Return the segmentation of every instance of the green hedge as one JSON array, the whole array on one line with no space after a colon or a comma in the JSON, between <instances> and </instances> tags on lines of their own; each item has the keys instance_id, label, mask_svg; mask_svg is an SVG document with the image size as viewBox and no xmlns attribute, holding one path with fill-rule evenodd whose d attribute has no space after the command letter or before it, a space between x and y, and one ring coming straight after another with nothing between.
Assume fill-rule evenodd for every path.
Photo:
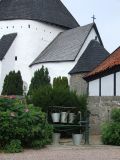
<instances>
[{"instance_id":1,"label":"green hedge","mask_svg":"<svg viewBox=\"0 0 120 160\"><path fill-rule=\"evenodd\" d=\"M67 89L60 87L56 88L58 87L53 88L50 86L44 86L42 87L41 87L33 92L32 97L32 103L36 106L42 108L42 111L46 112L48 111L48 107L51 106L56 106L71 107L75 107L79 109L79 110L83 112L86 111L87 107L87 96L79 96L74 92L70 91L67 87Z\"/></svg>"}]
</instances>

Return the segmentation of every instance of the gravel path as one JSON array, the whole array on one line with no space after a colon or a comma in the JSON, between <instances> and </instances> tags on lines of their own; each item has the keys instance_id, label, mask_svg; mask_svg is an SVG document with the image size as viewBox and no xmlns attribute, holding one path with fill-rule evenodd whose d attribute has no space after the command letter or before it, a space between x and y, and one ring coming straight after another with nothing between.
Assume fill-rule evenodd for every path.
<instances>
[{"instance_id":1,"label":"gravel path","mask_svg":"<svg viewBox=\"0 0 120 160\"><path fill-rule=\"evenodd\" d=\"M41 150L25 150L24 152L16 154L10 154L0 153L0 160L120 160L120 147L102 146L86 146L76 147L60 146L54 147L56 146L51 146Z\"/></svg>"}]
</instances>

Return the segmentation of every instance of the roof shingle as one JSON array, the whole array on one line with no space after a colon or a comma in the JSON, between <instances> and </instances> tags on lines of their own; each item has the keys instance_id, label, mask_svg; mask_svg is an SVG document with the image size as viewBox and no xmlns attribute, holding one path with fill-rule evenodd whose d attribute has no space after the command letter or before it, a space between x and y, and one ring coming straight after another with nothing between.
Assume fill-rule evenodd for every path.
<instances>
[{"instance_id":1,"label":"roof shingle","mask_svg":"<svg viewBox=\"0 0 120 160\"><path fill-rule=\"evenodd\" d=\"M108 52L98 41L94 40L92 40L89 44L88 46L80 58L75 66L70 72L70 74L74 74L84 72L88 72L95 68L98 64L100 64L107 56L108 58L109 53Z\"/></svg>"},{"instance_id":2,"label":"roof shingle","mask_svg":"<svg viewBox=\"0 0 120 160\"><path fill-rule=\"evenodd\" d=\"M80 26L71 14L63 4L60 0L2 0L0 3L0 20L8 20L19 19L23 19L32 20L41 21L58 25L69 28L74 28Z\"/></svg>"},{"instance_id":3,"label":"roof shingle","mask_svg":"<svg viewBox=\"0 0 120 160\"><path fill-rule=\"evenodd\" d=\"M36 64L48 62L57 62L70 61L74 61L80 50L86 39L94 24L93 23L82 27L78 27L73 29L71 29L62 33L58 35L48 47L35 59L31 65L31 66Z\"/></svg>"},{"instance_id":4,"label":"roof shingle","mask_svg":"<svg viewBox=\"0 0 120 160\"><path fill-rule=\"evenodd\" d=\"M97 67L91 72L86 75L85 78L94 77L94 76L106 71L120 65L120 47L119 47L111 54L110 55L107 59L106 59Z\"/></svg>"},{"instance_id":5,"label":"roof shingle","mask_svg":"<svg viewBox=\"0 0 120 160\"><path fill-rule=\"evenodd\" d=\"M0 60L3 60L4 57L12 44L17 35L17 33L12 33L10 34L4 35L0 40Z\"/></svg>"}]
</instances>

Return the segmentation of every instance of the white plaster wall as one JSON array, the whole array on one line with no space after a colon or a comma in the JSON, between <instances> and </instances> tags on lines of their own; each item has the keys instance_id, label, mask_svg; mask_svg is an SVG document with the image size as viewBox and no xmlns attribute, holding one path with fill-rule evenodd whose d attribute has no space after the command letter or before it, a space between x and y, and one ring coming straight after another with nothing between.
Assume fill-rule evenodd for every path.
<instances>
[{"instance_id":1,"label":"white plaster wall","mask_svg":"<svg viewBox=\"0 0 120 160\"><path fill-rule=\"evenodd\" d=\"M63 28L58 27L53 25L45 24L47 23L38 22L30 20L14 20L10 21L1 21L0 24L0 38L5 34L13 33L17 33L18 34L16 39L17 40L13 42L13 44L15 43L14 49L11 48L9 51L9 54L7 53L8 55L12 55L17 56L17 61L13 61L11 60L13 57L9 58L7 56L3 62L2 61L4 67L3 68L4 74L7 73L10 68L16 71L20 70L21 71L23 80L29 84L31 79L31 71L29 67L29 66L33 61L48 45L59 33L63 31ZM11 64L13 67L11 68ZM15 66L14 63L14 62L15 62ZM6 67L5 65L6 63Z\"/></svg>"},{"instance_id":2,"label":"white plaster wall","mask_svg":"<svg viewBox=\"0 0 120 160\"><path fill-rule=\"evenodd\" d=\"M120 72L117 72L116 75L116 96L120 96Z\"/></svg>"},{"instance_id":3,"label":"white plaster wall","mask_svg":"<svg viewBox=\"0 0 120 160\"><path fill-rule=\"evenodd\" d=\"M42 67L42 65L43 65L48 68L51 79L51 84L52 82L54 77L63 76L69 77L68 78L69 82L70 80L70 75L68 74L72 69L78 61L78 60L83 53L90 42L91 40L95 39L95 35L96 37L97 35L94 29L92 29L87 38L86 41L81 49L80 53L78 55L75 61L69 62L63 62L57 63L59 62L49 63L45 63L37 64L31 67L32 71L32 77L34 73L34 72Z\"/></svg>"},{"instance_id":4,"label":"white plaster wall","mask_svg":"<svg viewBox=\"0 0 120 160\"><path fill-rule=\"evenodd\" d=\"M101 96L114 96L114 74L111 74L111 75L103 77L102 79L101 77Z\"/></svg>"},{"instance_id":5,"label":"white plaster wall","mask_svg":"<svg viewBox=\"0 0 120 160\"><path fill-rule=\"evenodd\" d=\"M1 93L3 86L4 79L5 77L9 72L14 70L15 66L15 53L16 43L16 39L13 44L12 44L4 58L1 63L1 68L0 83L0 93Z\"/></svg>"},{"instance_id":6,"label":"white plaster wall","mask_svg":"<svg viewBox=\"0 0 120 160\"><path fill-rule=\"evenodd\" d=\"M99 96L99 79L95 80L94 80L90 82L89 83L89 96Z\"/></svg>"},{"instance_id":7,"label":"white plaster wall","mask_svg":"<svg viewBox=\"0 0 120 160\"><path fill-rule=\"evenodd\" d=\"M0 76L1 78L1 73L2 61L0 61Z\"/></svg>"},{"instance_id":8,"label":"white plaster wall","mask_svg":"<svg viewBox=\"0 0 120 160\"><path fill-rule=\"evenodd\" d=\"M49 71L49 74L51 78L51 83L53 83L53 80L55 77L64 76L68 78L69 81L70 79L70 77L68 73L73 67L75 63L76 62L56 62L52 63L48 63L38 64L33 67L31 67L32 69L32 77L34 74L34 72L42 67L43 64L45 68L46 67L47 67Z\"/></svg>"}]
</instances>

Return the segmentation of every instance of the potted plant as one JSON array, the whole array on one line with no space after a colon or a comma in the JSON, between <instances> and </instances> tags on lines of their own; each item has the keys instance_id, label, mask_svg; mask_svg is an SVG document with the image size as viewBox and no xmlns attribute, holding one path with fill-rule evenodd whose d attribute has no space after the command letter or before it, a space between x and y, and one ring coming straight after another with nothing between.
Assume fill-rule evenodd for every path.
<instances>
[{"instance_id":1,"label":"potted plant","mask_svg":"<svg viewBox=\"0 0 120 160\"><path fill-rule=\"evenodd\" d=\"M83 135L82 132L81 128L79 127L75 129L72 135L73 143L75 145L80 145L82 140Z\"/></svg>"}]
</instances>

